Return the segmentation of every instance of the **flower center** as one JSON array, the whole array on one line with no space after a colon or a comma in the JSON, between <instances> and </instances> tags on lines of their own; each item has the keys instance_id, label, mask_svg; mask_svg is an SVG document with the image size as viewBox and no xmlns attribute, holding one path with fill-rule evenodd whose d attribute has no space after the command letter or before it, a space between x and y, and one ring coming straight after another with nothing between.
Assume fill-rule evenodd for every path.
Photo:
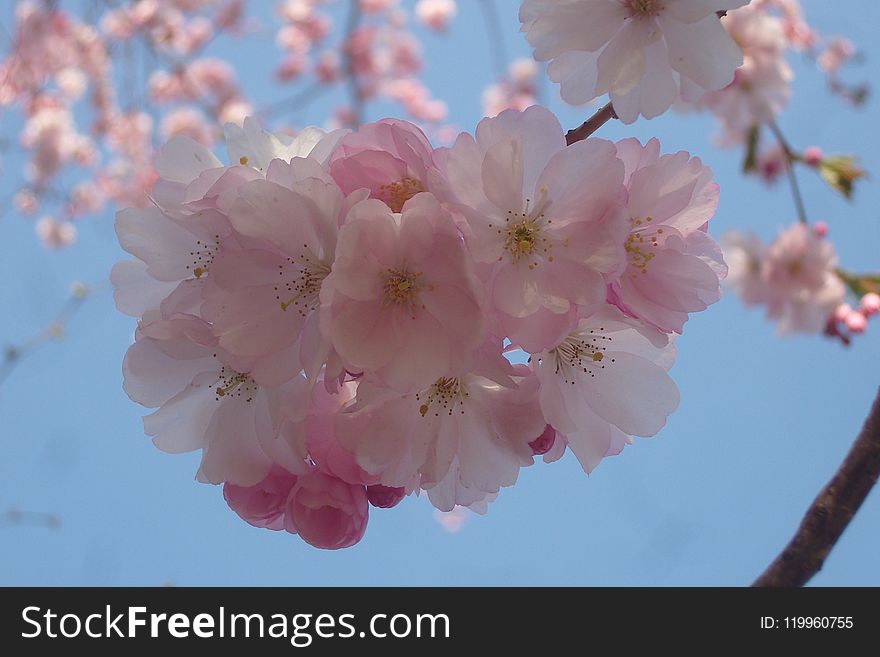
<instances>
[{"instance_id":1,"label":"flower center","mask_svg":"<svg viewBox=\"0 0 880 657\"><path fill-rule=\"evenodd\" d=\"M638 18L656 16L665 8L662 0L628 0L628 6L631 13L631 17Z\"/></svg>"},{"instance_id":2,"label":"flower center","mask_svg":"<svg viewBox=\"0 0 880 657\"><path fill-rule=\"evenodd\" d=\"M425 191L421 182L417 179L406 177L399 181L388 184L382 184L379 188L379 198L389 206L393 212L397 213L401 212L403 207L406 202L417 194Z\"/></svg>"},{"instance_id":3,"label":"flower center","mask_svg":"<svg viewBox=\"0 0 880 657\"><path fill-rule=\"evenodd\" d=\"M628 259L629 265L643 274L647 273L649 263L656 256L656 252L652 251L658 247L658 236L663 234L663 228L659 228L650 233L650 225L653 217L647 217L643 220L636 218L630 219L631 229L624 246Z\"/></svg>"},{"instance_id":4,"label":"flower center","mask_svg":"<svg viewBox=\"0 0 880 657\"><path fill-rule=\"evenodd\" d=\"M219 244L216 242L212 244L202 242L198 240L194 251L189 254L192 259L191 264L186 266L186 269L191 271L196 279L200 279L203 275L207 274L212 263L219 249ZM219 235L215 235L215 240L219 240Z\"/></svg>"},{"instance_id":5,"label":"flower center","mask_svg":"<svg viewBox=\"0 0 880 657\"><path fill-rule=\"evenodd\" d=\"M604 328L598 328L571 334L557 347L549 353L555 358L555 373L561 376L564 382L574 385L577 377L587 373L592 378L607 366L604 352L608 349L603 343L613 341L610 337L603 334ZM609 363L614 363L615 359L611 358Z\"/></svg>"},{"instance_id":6,"label":"flower center","mask_svg":"<svg viewBox=\"0 0 880 657\"><path fill-rule=\"evenodd\" d=\"M383 286L383 303L406 307L413 311L418 304L418 296L424 286L421 280L422 272L410 272L404 269L388 269L384 272L385 280ZM426 289L432 289L428 285Z\"/></svg>"},{"instance_id":7,"label":"flower center","mask_svg":"<svg viewBox=\"0 0 880 657\"><path fill-rule=\"evenodd\" d=\"M461 414L465 414L464 403L469 394L461 380L453 377L444 377L439 379L425 392L415 394L416 400L422 402L418 411L423 418L427 415L436 402L434 416L439 417L441 412L445 412L448 416L452 416L455 409L459 408Z\"/></svg>"},{"instance_id":8,"label":"flower center","mask_svg":"<svg viewBox=\"0 0 880 657\"><path fill-rule=\"evenodd\" d=\"M546 189L542 189L540 198L535 208L530 210L531 200L526 198L525 210L521 212L508 211L504 225L497 225L489 224L489 228L494 230L503 240L503 249L509 253L512 263L516 264L522 260L527 258L529 269L535 269L540 263L538 258L543 257L549 262L553 262L554 258L550 253L554 243L545 234L552 220L545 218L544 210L550 205L546 197Z\"/></svg>"},{"instance_id":9,"label":"flower center","mask_svg":"<svg viewBox=\"0 0 880 657\"><path fill-rule=\"evenodd\" d=\"M216 401L220 401L227 398L236 397L244 397L244 402L251 402L258 389L257 385L249 374L240 373L224 365L221 369L218 375L218 380L214 388Z\"/></svg>"},{"instance_id":10,"label":"flower center","mask_svg":"<svg viewBox=\"0 0 880 657\"><path fill-rule=\"evenodd\" d=\"M295 272L286 282L274 287L276 301L280 303L281 309L286 312L292 305L303 318L316 308L319 301L318 297L322 282L330 272L330 266L305 253L301 257L300 263L289 257L287 262L295 268ZM283 278L286 272L286 265L278 265L279 271L279 276Z\"/></svg>"}]
</instances>

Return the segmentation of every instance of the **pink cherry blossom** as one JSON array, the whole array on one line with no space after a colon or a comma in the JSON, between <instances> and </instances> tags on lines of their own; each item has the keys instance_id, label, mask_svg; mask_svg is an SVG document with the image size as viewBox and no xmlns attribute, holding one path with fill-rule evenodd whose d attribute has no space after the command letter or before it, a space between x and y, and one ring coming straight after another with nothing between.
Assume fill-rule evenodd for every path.
<instances>
[{"instance_id":1,"label":"pink cherry blossom","mask_svg":"<svg viewBox=\"0 0 880 657\"><path fill-rule=\"evenodd\" d=\"M357 402L337 417L337 433L343 444L353 451L358 462L365 470L379 475L382 484L395 487L408 487L416 479L437 508L449 511L456 505L470 506L516 481L519 469L532 463L533 450L530 443L542 435L546 427L538 406L537 381L526 368L494 363L489 358L476 372L455 378L442 378L419 392L403 394L365 379L359 384Z\"/></svg>"},{"instance_id":2,"label":"pink cherry blossom","mask_svg":"<svg viewBox=\"0 0 880 657\"><path fill-rule=\"evenodd\" d=\"M203 455L197 478L212 483L229 482L244 486L254 485L263 479L275 462L291 472L304 472L306 452L303 439L285 419L285 408L308 392L304 378L292 382L286 390L260 388L248 374L236 371L225 364L209 325L197 317L175 314L168 318L154 317L141 322L135 343L128 349L123 366L125 391L132 399L148 407L160 408L144 418L144 430L164 452L178 453L202 449Z\"/></svg>"},{"instance_id":3,"label":"pink cherry blossom","mask_svg":"<svg viewBox=\"0 0 880 657\"><path fill-rule=\"evenodd\" d=\"M796 332L821 332L829 315L844 301L845 287L836 273L837 257L832 244L828 241L818 237L805 225L799 223L783 231L768 249L764 275L770 294L768 302L768 317L776 319L779 334L784 335Z\"/></svg>"},{"instance_id":4,"label":"pink cherry blossom","mask_svg":"<svg viewBox=\"0 0 880 657\"><path fill-rule=\"evenodd\" d=\"M37 222L35 227L37 234L45 247L52 249L59 249L67 247L75 243L77 235L77 229L73 224L67 221L59 221L48 215L43 217Z\"/></svg>"},{"instance_id":5,"label":"pink cherry blossom","mask_svg":"<svg viewBox=\"0 0 880 657\"><path fill-rule=\"evenodd\" d=\"M353 207L340 231L335 262L320 289L320 330L343 359L358 371L369 370L386 383L401 390L425 388L441 377L455 376L467 370L474 351L483 342L484 326L482 290L452 217L432 195L424 193L411 198L400 215L378 200L366 199Z\"/></svg>"},{"instance_id":6,"label":"pink cherry blossom","mask_svg":"<svg viewBox=\"0 0 880 657\"><path fill-rule=\"evenodd\" d=\"M566 441L586 472L591 472L606 455L618 453L633 435L652 436L660 430L679 403L679 392L667 373L674 357L674 349L667 336L626 317L614 306L606 306L594 314L582 320L574 331L554 348L532 355L531 362L540 383L540 405L545 419Z\"/></svg>"},{"instance_id":7,"label":"pink cherry blossom","mask_svg":"<svg viewBox=\"0 0 880 657\"><path fill-rule=\"evenodd\" d=\"M727 31L742 49L744 59L730 84L721 89L711 91L699 99L698 106L707 108L714 113L721 126L723 143L736 144L743 143L754 125L773 121L789 100L793 71L785 60L786 44L782 20L754 3L728 13L721 21Z\"/></svg>"},{"instance_id":8,"label":"pink cherry blossom","mask_svg":"<svg viewBox=\"0 0 880 657\"><path fill-rule=\"evenodd\" d=\"M766 305L768 317L777 321L778 335L789 335L796 332L819 333L825 330L829 320L843 305L846 289L836 272L837 258L833 245L804 224L798 223L783 231L769 247L764 247L755 236L732 234L725 236L725 252L730 268L730 282L746 305ZM848 314L836 320L846 323Z\"/></svg>"},{"instance_id":9,"label":"pink cherry blossom","mask_svg":"<svg viewBox=\"0 0 880 657\"><path fill-rule=\"evenodd\" d=\"M244 520L253 526L277 531L284 529L284 518L290 493L297 481L298 477L275 465L263 480L252 486L240 486L226 482L223 489L224 498L230 508Z\"/></svg>"},{"instance_id":10,"label":"pink cherry blossom","mask_svg":"<svg viewBox=\"0 0 880 657\"><path fill-rule=\"evenodd\" d=\"M368 522L369 504L364 486L350 484L321 472L313 472L305 476L298 477L289 495L284 520L284 527L292 533L296 533L309 544L322 549L339 549L355 545L363 536Z\"/></svg>"},{"instance_id":11,"label":"pink cherry blossom","mask_svg":"<svg viewBox=\"0 0 880 657\"><path fill-rule=\"evenodd\" d=\"M626 166L625 178L628 191L629 233L624 244L627 257L627 267L622 276L611 284L610 292L615 304L625 312L662 331L681 333L689 313L702 311L721 297L720 280L727 274L719 246L705 232L705 226L714 213L718 203L718 185L713 182L711 170L685 152L659 156L659 141L652 139L644 147L636 139L627 139L617 145L618 155Z\"/></svg>"},{"instance_id":12,"label":"pink cherry blossom","mask_svg":"<svg viewBox=\"0 0 880 657\"><path fill-rule=\"evenodd\" d=\"M418 193L432 190L428 174L433 168L433 148L424 133L413 124L398 120L386 119L378 122L365 124L356 131L343 137L339 142L330 159L330 173L346 194L361 188L369 189L371 198L383 201L395 212L401 212L406 202Z\"/></svg>"},{"instance_id":13,"label":"pink cherry blossom","mask_svg":"<svg viewBox=\"0 0 880 657\"><path fill-rule=\"evenodd\" d=\"M606 296L606 275L615 279L626 262L624 247L628 225L624 210L623 166L612 143L592 138L567 147L559 122L548 110L536 105L522 112L507 111L479 123L475 138L462 133L450 149L440 149L437 158L450 189L450 197L466 220L466 238L471 252L484 271L495 316L494 332L532 352L555 344L575 326L579 314L587 313L604 303Z\"/></svg>"},{"instance_id":14,"label":"pink cherry blossom","mask_svg":"<svg viewBox=\"0 0 880 657\"><path fill-rule=\"evenodd\" d=\"M625 123L633 123L640 114L650 119L666 111L681 91L694 100L705 91L722 89L733 79L734 70L742 63L742 55L736 43L726 34L715 11L731 10L746 4L747 0L603 0L524 0L519 11L522 28L539 61L551 61L548 72L552 80L560 83L563 100L573 104L583 104L608 92L618 117Z\"/></svg>"},{"instance_id":15,"label":"pink cherry blossom","mask_svg":"<svg viewBox=\"0 0 880 657\"><path fill-rule=\"evenodd\" d=\"M455 0L419 0L414 7L414 11L417 19L429 28L439 31L444 31L454 17L457 12L457 6Z\"/></svg>"},{"instance_id":16,"label":"pink cherry blossom","mask_svg":"<svg viewBox=\"0 0 880 657\"><path fill-rule=\"evenodd\" d=\"M331 348L319 332L319 292L334 263L338 227L352 202L364 197L360 194L347 201L335 183L309 178L287 187L269 180L254 180L241 186L229 211L230 225L245 241L230 240L217 248L210 266L211 275L205 294L204 316L211 322L220 344L233 358L234 365L263 384L276 385L294 376L303 367L313 381L321 366L331 355Z\"/></svg>"},{"instance_id":17,"label":"pink cherry blossom","mask_svg":"<svg viewBox=\"0 0 880 657\"><path fill-rule=\"evenodd\" d=\"M767 248L758 237L752 234L730 231L723 236L722 241L724 257L728 265L729 271L726 282L735 292L746 305L765 304L769 297L768 290L763 277L764 264L767 256Z\"/></svg>"}]
</instances>

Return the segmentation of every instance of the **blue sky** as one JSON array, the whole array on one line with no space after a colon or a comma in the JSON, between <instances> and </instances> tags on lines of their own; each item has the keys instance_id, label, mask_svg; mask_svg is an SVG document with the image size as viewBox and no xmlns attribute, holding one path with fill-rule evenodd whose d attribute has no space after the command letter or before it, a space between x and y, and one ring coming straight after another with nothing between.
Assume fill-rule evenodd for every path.
<instances>
[{"instance_id":1,"label":"blue sky","mask_svg":"<svg viewBox=\"0 0 880 657\"><path fill-rule=\"evenodd\" d=\"M27 358L0 389L0 507L52 512L61 516L61 528L19 527L0 529L0 584L9 585L524 585L743 585L760 573L790 537L810 501L836 469L858 431L878 386L879 324L848 349L814 336L780 340L759 311L746 311L732 294L687 324L673 375L681 390L682 404L658 437L638 442L586 477L570 454L561 462L524 469L516 486L503 492L485 517L472 516L460 533L448 534L436 522L427 499L409 498L394 510L373 512L365 539L355 548L333 553L313 549L293 536L250 528L227 509L219 489L194 482L198 455L171 456L156 450L142 432L140 409L121 390L121 359L132 337L134 321L117 313L107 291L90 299L70 325L67 338ZM48 255L35 238L31 221L8 211L0 223L0 344L19 342L53 317L73 280L102 281L122 254L115 241L111 212L82 222L77 247ZM767 239L794 220L793 204L783 183L770 190L739 175L740 154L712 146L713 121L707 116L669 114L630 126L609 123L598 135L611 139L658 136L665 151L685 149L701 156L714 170L723 190L712 232L748 227ZM778 121L795 147L818 144L828 152L857 152L869 171L880 172L880 139L874 122L875 108L849 109L825 92L823 78L810 64L795 60L795 100ZM480 117L479 94L494 76L484 24L476 1L464 0L449 36L426 35L427 83L449 103L454 123L471 131ZM872 179L860 186L854 205L834 196L814 175L801 174L810 217L827 221L844 266L853 271L880 271L880 192ZM880 585L880 492L874 491L814 581L816 585ZM850 76L880 86L880 51L874 44L880 4L867 0L803 0L809 20L825 33L851 36L868 57ZM272 70L279 57L272 40L236 47L232 60L251 97L267 104L285 95L272 85ZM509 57L528 54L511 1L498 0ZM546 101L566 125L576 126L590 110L563 107L548 83ZM324 99L290 118L299 123L323 123L331 99ZM15 137L20 123L0 114L0 137ZM3 160L4 176L14 176L21 163L14 154ZM230 42L220 40L213 52L229 53ZM369 118L378 118L390 108L370 107ZM10 182L0 180L0 197L6 198ZM9 26L9 2L0 17Z\"/></svg>"}]
</instances>

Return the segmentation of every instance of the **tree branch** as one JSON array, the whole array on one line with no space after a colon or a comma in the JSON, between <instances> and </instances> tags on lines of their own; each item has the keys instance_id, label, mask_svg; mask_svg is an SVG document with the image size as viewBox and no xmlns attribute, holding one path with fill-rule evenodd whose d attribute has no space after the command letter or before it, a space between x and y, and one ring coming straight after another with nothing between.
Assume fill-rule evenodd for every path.
<instances>
[{"instance_id":1,"label":"tree branch","mask_svg":"<svg viewBox=\"0 0 880 657\"><path fill-rule=\"evenodd\" d=\"M67 325L90 294L104 286L100 285L92 289L81 283L75 283L72 287L70 295L52 321L39 331L21 344L4 346L0 355L0 387L4 383L15 368L24 358L30 355L51 341L61 339L64 335Z\"/></svg>"},{"instance_id":2,"label":"tree branch","mask_svg":"<svg viewBox=\"0 0 880 657\"><path fill-rule=\"evenodd\" d=\"M776 138L786 157L787 162L786 171L795 205L798 219L801 223L808 224L807 214L794 168L794 165L799 159L798 155L793 151L776 123L771 121L768 126Z\"/></svg>"},{"instance_id":3,"label":"tree branch","mask_svg":"<svg viewBox=\"0 0 880 657\"><path fill-rule=\"evenodd\" d=\"M804 585L819 571L830 552L876 483L880 474L880 391L860 433L836 474L818 495L808 510L793 538L781 553L752 585L756 587L787 587Z\"/></svg>"},{"instance_id":4,"label":"tree branch","mask_svg":"<svg viewBox=\"0 0 880 657\"><path fill-rule=\"evenodd\" d=\"M593 115L577 128L568 131L566 135L566 141L569 146L577 142L587 138L602 126L610 120L618 118L610 101Z\"/></svg>"},{"instance_id":5,"label":"tree branch","mask_svg":"<svg viewBox=\"0 0 880 657\"><path fill-rule=\"evenodd\" d=\"M354 55L352 51L352 38L361 21L360 0L351 0L350 10L343 40L344 68L352 104L353 127L357 127L363 122L364 96L354 66Z\"/></svg>"},{"instance_id":6,"label":"tree branch","mask_svg":"<svg viewBox=\"0 0 880 657\"><path fill-rule=\"evenodd\" d=\"M484 20L496 77L500 80L505 75L508 61L506 51L503 32L494 1L495 0L480 0L480 5L483 12Z\"/></svg>"}]
</instances>

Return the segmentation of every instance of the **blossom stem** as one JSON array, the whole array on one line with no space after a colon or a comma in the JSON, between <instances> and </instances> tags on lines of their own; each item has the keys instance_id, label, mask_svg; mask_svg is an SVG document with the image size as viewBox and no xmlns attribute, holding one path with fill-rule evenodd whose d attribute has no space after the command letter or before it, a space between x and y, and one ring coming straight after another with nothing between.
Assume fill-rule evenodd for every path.
<instances>
[{"instance_id":1,"label":"blossom stem","mask_svg":"<svg viewBox=\"0 0 880 657\"><path fill-rule=\"evenodd\" d=\"M344 64L352 106L352 127L357 127L363 122L364 102L364 95L354 67L354 54L352 50L352 38L361 21L361 15L360 0L351 0L351 7L345 31L343 50L345 54Z\"/></svg>"},{"instance_id":2,"label":"blossom stem","mask_svg":"<svg viewBox=\"0 0 880 657\"><path fill-rule=\"evenodd\" d=\"M837 472L812 503L793 538L785 548L752 585L758 587L780 587L804 585L819 571L828 555L876 483L880 474L880 391L860 433Z\"/></svg>"},{"instance_id":3,"label":"blossom stem","mask_svg":"<svg viewBox=\"0 0 880 657\"><path fill-rule=\"evenodd\" d=\"M484 19L496 76L499 79L503 78L505 74L507 63L507 57L503 33L494 0L480 0L480 5L483 11Z\"/></svg>"},{"instance_id":4,"label":"blossom stem","mask_svg":"<svg viewBox=\"0 0 880 657\"><path fill-rule=\"evenodd\" d=\"M786 157L786 171L795 205L798 219L801 223L805 224L809 223L807 218L806 211L794 168L794 164L800 159L797 154L793 151L776 123L771 121L767 125L773 133L776 138Z\"/></svg>"},{"instance_id":5,"label":"blossom stem","mask_svg":"<svg viewBox=\"0 0 880 657\"><path fill-rule=\"evenodd\" d=\"M595 132L602 126L610 120L618 118L610 101L578 127L567 132L566 137L567 146L587 138Z\"/></svg>"},{"instance_id":6,"label":"blossom stem","mask_svg":"<svg viewBox=\"0 0 880 657\"><path fill-rule=\"evenodd\" d=\"M8 345L4 347L0 356L0 387L4 383L15 368L24 358L30 355L51 341L57 340L63 337L66 326L87 298L96 288L90 289L83 285L75 288L52 321L27 340L17 345Z\"/></svg>"}]
</instances>

